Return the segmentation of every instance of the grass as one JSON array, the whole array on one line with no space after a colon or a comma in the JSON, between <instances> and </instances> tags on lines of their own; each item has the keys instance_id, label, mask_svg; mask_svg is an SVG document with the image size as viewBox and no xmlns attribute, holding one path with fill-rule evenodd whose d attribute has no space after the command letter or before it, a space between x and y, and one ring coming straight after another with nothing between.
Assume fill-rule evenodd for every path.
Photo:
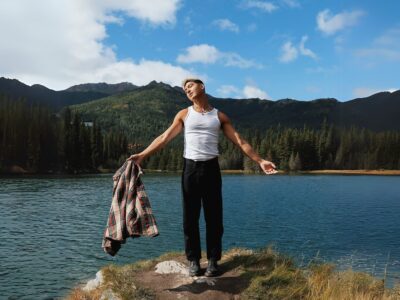
<instances>
[{"instance_id":1,"label":"grass","mask_svg":"<svg viewBox=\"0 0 400 300\"><path fill-rule=\"evenodd\" d=\"M335 265L326 263L313 263L304 268L300 268L296 267L292 259L276 252L270 247L251 253L240 253L240 250L235 250L238 254L227 262L231 266L242 270L241 276L248 278L249 284L247 288L241 293L241 298L246 299L300 299L321 300L336 299L340 300L375 299L400 299L400 286L396 286L392 289L385 289L383 280L375 278L367 273L359 272L348 270L340 272L335 270Z\"/></svg>"},{"instance_id":2,"label":"grass","mask_svg":"<svg viewBox=\"0 0 400 300\"><path fill-rule=\"evenodd\" d=\"M106 266L101 269L103 276L103 284L99 287L92 291L88 292L79 287L74 288L66 298L66 300L99 300L105 291L110 290L116 295L125 300L133 300L137 299L146 300L150 300L155 299L155 293L151 290L138 286L135 281L135 275L140 271L147 271L153 269L157 263L175 258L182 255L182 253L176 252L169 252L157 258L148 260L142 260L129 265L119 266L112 264Z\"/></svg>"},{"instance_id":3,"label":"grass","mask_svg":"<svg viewBox=\"0 0 400 300\"><path fill-rule=\"evenodd\" d=\"M333 264L312 261L302 269L296 266L293 259L277 252L271 247L255 250L235 248L225 252L221 261L221 266L225 271L234 272L244 284L240 294L240 299L258 300L265 299L285 299L336 300L371 300L380 299L385 300L400 299L400 284L391 289L385 288L384 280L376 278L366 273L351 270L337 271ZM103 268L104 284L92 292L87 293L78 288L74 289L68 297L67 300L88 299L98 300L106 289L110 289L122 299L155 299L156 295L154 291L135 285L135 275L139 271L152 270L158 262L183 257L182 253L175 252L166 254L156 259L143 261L123 266L110 265Z\"/></svg>"}]
</instances>

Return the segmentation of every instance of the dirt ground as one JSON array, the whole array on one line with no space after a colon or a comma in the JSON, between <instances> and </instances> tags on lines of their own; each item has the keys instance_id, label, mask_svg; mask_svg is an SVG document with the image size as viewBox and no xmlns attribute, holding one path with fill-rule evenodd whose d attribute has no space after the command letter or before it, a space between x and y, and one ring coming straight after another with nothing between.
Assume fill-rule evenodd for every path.
<instances>
[{"instance_id":1,"label":"dirt ground","mask_svg":"<svg viewBox=\"0 0 400 300\"><path fill-rule=\"evenodd\" d=\"M211 300L240 299L239 294L247 287L249 283L240 273L237 269L230 269L227 263L222 262L220 265L221 269L221 275L217 277L204 277L206 276L192 277L178 273L164 274L158 274L153 270L140 272L135 278L135 282L142 287L149 288L155 292L157 299L169 300L182 299L204 299ZM207 260L200 261L203 275L207 266ZM173 259L187 265L187 261L182 257Z\"/></svg>"}]
</instances>

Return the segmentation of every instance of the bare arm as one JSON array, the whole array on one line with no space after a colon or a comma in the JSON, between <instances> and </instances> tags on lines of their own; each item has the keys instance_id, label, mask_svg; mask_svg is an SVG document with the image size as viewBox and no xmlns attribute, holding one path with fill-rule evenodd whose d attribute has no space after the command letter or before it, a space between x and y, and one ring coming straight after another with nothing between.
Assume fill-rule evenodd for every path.
<instances>
[{"instance_id":1,"label":"bare arm","mask_svg":"<svg viewBox=\"0 0 400 300\"><path fill-rule=\"evenodd\" d=\"M171 141L175 137L182 131L183 127L183 120L187 113L187 108L178 112L169 128L163 133L155 139L153 141L146 149L139 153L131 155L127 160L133 160L140 165L141 162L155 152L161 149Z\"/></svg>"},{"instance_id":2,"label":"bare arm","mask_svg":"<svg viewBox=\"0 0 400 300\"><path fill-rule=\"evenodd\" d=\"M246 140L242 138L238 132L234 128L228 117L222 112L218 112L218 116L220 120L223 132L227 138L240 148L244 154L245 154L254 161L258 163L263 171L267 174L272 174L277 173L275 164L269 161L262 159L258 154Z\"/></svg>"}]
</instances>

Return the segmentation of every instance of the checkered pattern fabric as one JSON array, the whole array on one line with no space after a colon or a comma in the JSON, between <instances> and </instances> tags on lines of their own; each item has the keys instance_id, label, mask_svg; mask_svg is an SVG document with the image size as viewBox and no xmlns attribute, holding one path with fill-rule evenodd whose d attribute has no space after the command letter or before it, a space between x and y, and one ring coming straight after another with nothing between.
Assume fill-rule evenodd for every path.
<instances>
[{"instance_id":1,"label":"checkered pattern fabric","mask_svg":"<svg viewBox=\"0 0 400 300\"><path fill-rule=\"evenodd\" d=\"M145 236L154 237L159 234L155 218L152 212L151 206L142 181L140 177L143 173L140 167L131 160L127 160L122 167L119 168L113 176L113 193L111 207L109 213L107 224L104 234L102 245L104 251L112 256L116 255L122 244L126 242L126 237L133 237Z\"/></svg>"}]
</instances>

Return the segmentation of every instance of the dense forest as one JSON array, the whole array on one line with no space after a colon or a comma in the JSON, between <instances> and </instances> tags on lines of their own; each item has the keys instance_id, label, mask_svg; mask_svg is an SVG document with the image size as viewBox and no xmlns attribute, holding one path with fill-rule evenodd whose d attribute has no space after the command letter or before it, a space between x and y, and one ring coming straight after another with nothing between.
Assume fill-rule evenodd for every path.
<instances>
[{"instance_id":1,"label":"dense forest","mask_svg":"<svg viewBox=\"0 0 400 300\"><path fill-rule=\"evenodd\" d=\"M43 173L51 172L56 173L96 172L99 167L114 168L118 166L119 158L126 156L128 144L125 136L117 132L110 132L102 133L101 128L94 122L87 127L77 114L73 115L68 107L64 108L58 115L46 106L37 104L27 104L25 100L13 100L0 96L0 170L5 171L12 165L17 165L30 172Z\"/></svg>"},{"instance_id":2,"label":"dense forest","mask_svg":"<svg viewBox=\"0 0 400 300\"><path fill-rule=\"evenodd\" d=\"M116 129L103 130L95 119L91 123L84 122L78 113L73 113L67 106L57 113L43 105L28 103L24 100L15 100L1 95L0 100L0 171L5 172L14 164L30 172L43 173L77 173L96 172L100 169L109 169L114 170L120 166L129 155L143 149L152 140L145 140L139 135L135 140L131 134ZM289 128L278 125L262 131L243 129L240 133L262 156L275 162L279 170L348 169L400 169L400 133L396 131L377 132L355 127L345 128L336 127L325 120L319 128ZM183 162L182 154L183 150L181 137L142 163L144 168L166 170L181 170ZM240 169L258 171L258 166L242 154L239 149L221 134L220 149L220 164L222 169ZM158 125L152 128L150 123L148 130L153 131L155 135L162 132Z\"/></svg>"}]
</instances>

